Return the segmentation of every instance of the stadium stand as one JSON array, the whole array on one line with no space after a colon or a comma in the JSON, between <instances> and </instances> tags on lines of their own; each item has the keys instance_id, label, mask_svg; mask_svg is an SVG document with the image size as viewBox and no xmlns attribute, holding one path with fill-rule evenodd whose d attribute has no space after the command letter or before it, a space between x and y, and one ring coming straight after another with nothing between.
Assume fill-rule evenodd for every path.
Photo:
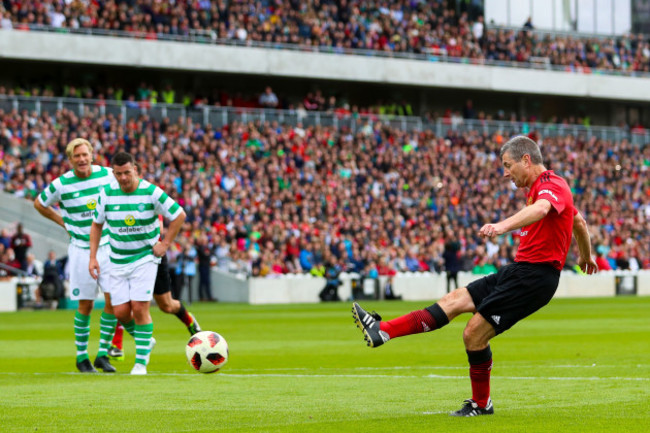
<instances>
[{"instance_id":1,"label":"stadium stand","mask_svg":"<svg viewBox=\"0 0 650 433\"><path fill-rule=\"evenodd\" d=\"M164 117L140 108L125 117L92 103L49 111L23 108L37 106L37 97L30 104L0 111L1 189L30 200L52 179L68 168L63 147L74 135L88 138L98 151L97 164L108 164L113 153L124 150L134 153L145 176L168 191L185 208L189 218L177 249L192 248L198 239L205 236L222 269L256 275L308 272L321 276L331 267L368 274L390 275L398 271L441 271L445 242L459 241L463 269L470 270L485 257L497 267L511 260L518 238L516 233L502 238L499 244L485 243L475 236L478 226L514 212L524 197L492 173L499 169L498 148L510 134L521 130L521 125L492 130L469 123L443 129L406 128L376 119L356 119L355 123L326 124L326 115L306 125L293 119L229 119L225 108L226 122L204 122L203 110L198 117ZM596 248L614 269L650 268L650 189L647 184L650 146L633 145L627 138L609 139L593 135L564 133L556 129L540 136L533 128L528 134L541 141L550 167L570 181L578 206L589 222ZM575 264L575 250L567 263ZM260 114L279 112L267 109Z\"/></svg>"},{"instance_id":2,"label":"stadium stand","mask_svg":"<svg viewBox=\"0 0 650 433\"><path fill-rule=\"evenodd\" d=\"M0 189L31 200L52 179L68 168L62 147L74 136L87 137L98 150L98 164L108 164L113 154L121 149L135 153L146 177L171 192L189 215L177 252L190 250L205 237L221 269L255 276L307 272L320 276L343 270L373 275L442 270L445 245L458 241L462 268L470 272L476 264L500 266L510 261L518 239L516 233L496 244L484 243L473 234L481 223L512 212L522 199L507 184L488 174L498 167L497 149L510 135L523 132L542 142L551 167L570 180L580 210L587 216L602 263L614 269L649 268L650 190L646 181L650 158L649 134L641 124L594 128L587 117L577 114L542 124L534 115L523 119L503 110L487 114L468 101L456 101L444 114L415 112L408 101L386 101L365 107L318 88L292 103L296 95L275 94L280 110L255 108L277 106L259 98L268 84L259 79L245 96L230 89L187 94L171 85L157 86L144 80L137 86L74 83L6 83L0 90ZM43 30L69 33L308 50L560 70L569 72L635 75L648 73L650 49L646 35L600 36L543 32L529 28L500 28L484 24L482 15L459 14L444 1L419 2L247 1L154 2L139 0L78 2L48 1L2 2L1 29L19 31ZM575 250L567 263L574 264Z\"/></svg>"},{"instance_id":3,"label":"stadium stand","mask_svg":"<svg viewBox=\"0 0 650 433\"><path fill-rule=\"evenodd\" d=\"M140 0L133 2L108 1L80 2L4 1L4 18L0 24L3 29L30 30L51 30L65 32L123 35L154 40L187 40L205 43L230 43L276 47L295 47L331 50L342 53L362 50L377 55L413 55L428 59L432 57L471 63L551 68L582 73L617 73L642 74L650 72L650 45L647 36L631 34L614 37L543 32L526 26L518 29L485 26L482 15L471 21L467 11L459 14L444 1L417 2L413 1L385 2L358 1L352 2L314 1L303 2L288 0L277 2L244 1L154 2Z\"/></svg>"}]
</instances>

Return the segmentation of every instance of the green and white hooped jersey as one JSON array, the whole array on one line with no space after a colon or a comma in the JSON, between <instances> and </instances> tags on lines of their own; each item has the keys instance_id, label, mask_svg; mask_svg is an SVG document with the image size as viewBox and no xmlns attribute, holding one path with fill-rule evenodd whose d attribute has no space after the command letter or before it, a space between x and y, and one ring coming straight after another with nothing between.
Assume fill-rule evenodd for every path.
<instances>
[{"instance_id":1,"label":"green and white hooped jersey","mask_svg":"<svg viewBox=\"0 0 650 433\"><path fill-rule=\"evenodd\" d=\"M160 226L157 215L162 215L170 220L174 220L182 213L182 208L159 187L141 178L135 191L128 193L123 192L116 180L111 183L101 190L93 219L97 224L103 224L108 229L111 249L110 260L114 266L138 265L145 262L154 261L154 257L152 248L160 238Z\"/></svg>"},{"instance_id":2,"label":"green and white hooped jersey","mask_svg":"<svg viewBox=\"0 0 650 433\"><path fill-rule=\"evenodd\" d=\"M82 179L76 176L73 170L68 171L56 179L39 195L38 199L43 206L48 207L56 203L60 205L60 212L70 237L71 244L89 250L90 229L93 221L93 215L101 189L115 180L112 169L107 167L92 165L92 171L90 176ZM99 245L104 245L108 243L108 230L104 229Z\"/></svg>"}]
</instances>

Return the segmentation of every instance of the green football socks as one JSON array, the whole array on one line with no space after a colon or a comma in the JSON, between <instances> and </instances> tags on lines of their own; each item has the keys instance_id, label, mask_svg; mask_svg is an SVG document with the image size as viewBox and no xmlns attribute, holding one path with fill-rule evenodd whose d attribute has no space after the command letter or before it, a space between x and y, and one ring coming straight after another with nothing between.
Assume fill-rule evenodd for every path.
<instances>
[{"instance_id":1,"label":"green football socks","mask_svg":"<svg viewBox=\"0 0 650 433\"><path fill-rule=\"evenodd\" d=\"M148 324L140 325L135 325L135 333L134 337L136 346L136 357L135 362L146 366L148 364L151 350L151 342L153 330L153 322Z\"/></svg>"},{"instance_id":2,"label":"green football socks","mask_svg":"<svg viewBox=\"0 0 650 433\"><path fill-rule=\"evenodd\" d=\"M74 318L74 324L75 342L77 351L76 356L77 363L89 358L87 349L90 332L90 316L83 315L77 311Z\"/></svg>"},{"instance_id":3,"label":"green football socks","mask_svg":"<svg viewBox=\"0 0 650 433\"><path fill-rule=\"evenodd\" d=\"M136 323L135 325L135 320L132 319L130 322L126 323L122 323L122 325L126 331L130 335L133 337L135 337L135 329Z\"/></svg>"},{"instance_id":4,"label":"green football socks","mask_svg":"<svg viewBox=\"0 0 650 433\"><path fill-rule=\"evenodd\" d=\"M100 332L99 351L98 349L97 357L107 356L108 350L110 347L113 337L117 320L114 315L102 312L100 319Z\"/></svg>"}]
</instances>

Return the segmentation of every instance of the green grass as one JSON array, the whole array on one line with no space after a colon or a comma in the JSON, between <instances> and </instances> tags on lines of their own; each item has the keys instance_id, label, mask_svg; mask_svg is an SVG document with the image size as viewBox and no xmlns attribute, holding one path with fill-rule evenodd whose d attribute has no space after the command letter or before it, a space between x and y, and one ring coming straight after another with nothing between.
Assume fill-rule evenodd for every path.
<instances>
[{"instance_id":1,"label":"green grass","mask_svg":"<svg viewBox=\"0 0 650 433\"><path fill-rule=\"evenodd\" d=\"M73 311L39 311L0 314L0 432L197 432L201 431L266 432L421 432L641 432L650 431L650 298L557 300L492 342L493 357L492 392L496 413L493 417L455 419L446 413L459 408L463 400L471 396L467 362L460 334L470 315L461 316L441 331L394 340L379 349L368 349L352 321L349 304L260 306L225 304L196 304L191 307L204 329L215 330L226 337L230 346L230 361L220 374L204 375L191 371L185 360L184 346L189 336L177 318L152 310L157 341L147 377L132 377L128 374L133 363L133 340L125 335L126 361L116 364L118 374L83 375L74 371ZM426 306L427 302L368 302L363 304L389 318ZM92 316L91 358L97 351L99 313Z\"/></svg>"}]
</instances>

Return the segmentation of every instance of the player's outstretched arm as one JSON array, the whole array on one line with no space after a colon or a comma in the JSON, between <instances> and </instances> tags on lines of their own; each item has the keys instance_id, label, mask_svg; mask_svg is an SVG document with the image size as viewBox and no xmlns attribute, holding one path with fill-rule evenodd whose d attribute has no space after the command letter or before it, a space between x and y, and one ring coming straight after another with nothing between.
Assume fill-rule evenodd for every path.
<instances>
[{"instance_id":1,"label":"player's outstretched arm","mask_svg":"<svg viewBox=\"0 0 650 433\"><path fill-rule=\"evenodd\" d=\"M62 216L51 208L52 207L47 207L42 204L38 198L34 202L34 208L43 216L51 220L65 229L65 225Z\"/></svg>"},{"instance_id":2,"label":"player's outstretched arm","mask_svg":"<svg viewBox=\"0 0 650 433\"><path fill-rule=\"evenodd\" d=\"M515 214L500 222L496 223L485 224L479 231L479 236L484 237L495 237L531 224L540 220L546 216L552 207L549 201L541 198L531 205L524 208Z\"/></svg>"},{"instance_id":3,"label":"player's outstretched arm","mask_svg":"<svg viewBox=\"0 0 650 433\"><path fill-rule=\"evenodd\" d=\"M578 212L574 217L573 230L573 234L578 244L580 256L578 262L580 269L587 274L592 274L598 271L598 267L592 256L591 249L591 241L586 222L583 216Z\"/></svg>"}]
</instances>

